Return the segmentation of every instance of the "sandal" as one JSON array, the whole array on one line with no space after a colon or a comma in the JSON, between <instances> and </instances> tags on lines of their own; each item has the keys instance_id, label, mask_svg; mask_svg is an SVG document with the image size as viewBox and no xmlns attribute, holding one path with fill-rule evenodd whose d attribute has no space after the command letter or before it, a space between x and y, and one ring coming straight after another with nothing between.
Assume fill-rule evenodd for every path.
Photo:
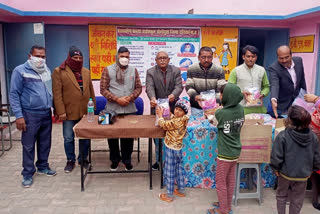
<instances>
[{"instance_id":1,"label":"sandal","mask_svg":"<svg viewBox=\"0 0 320 214\"><path fill-rule=\"evenodd\" d=\"M174 189L174 190L173 194L181 197L185 197L185 193L180 193L178 189Z\"/></svg>"},{"instance_id":2,"label":"sandal","mask_svg":"<svg viewBox=\"0 0 320 214\"><path fill-rule=\"evenodd\" d=\"M166 196L168 195L164 193L160 193L159 196L160 199L167 202L172 202L173 200L173 198Z\"/></svg>"},{"instance_id":3,"label":"sandal","mask_svg":"<svg viewBox=\"0 0 320 214\"><path fill-rule=\"evenodd\" d=\"M212 205L214 208L219 208L220 207L219 202L213 202Z\"/></svg>"},{"instance_id":4,"label":"sandal","mask_svg":"<svg viewBox=\"0 0 320 214\"><path fill-rule=\"evenodd\" d=\"M209 209L207 213L208 214L214 213L214 214L218 213L214 210L219 208L219 202L214 202L212 203L213 207L216 207L213 209ZM231 210L227 213L229 214L233 214L233 210ZM213 211L215 212L212 212Z\"/></svg>"}]
</instances>

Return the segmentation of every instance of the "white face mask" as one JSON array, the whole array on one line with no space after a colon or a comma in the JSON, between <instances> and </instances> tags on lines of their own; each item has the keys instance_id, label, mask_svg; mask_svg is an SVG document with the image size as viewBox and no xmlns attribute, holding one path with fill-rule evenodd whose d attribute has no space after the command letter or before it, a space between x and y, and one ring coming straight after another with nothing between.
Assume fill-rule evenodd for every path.
<instances>
[{"instance_id":1,"label":"white face mask","mask_svg":"<svg viewBox=\"0 0 320 214\"><path fill-rule=\"evenodd\" d=\"M120 58L119 59L119 63L123 66L127 66L129 62L129 59L124 57Z\"/></svg>"},{"instance_id":2,"label":"white face mask","mask_svg":"<svg viewBox=\"0 0 320 214\"><path fill-rule=\"evenodd\" d=\"M42 58L33 56L31 56L30 59L31 64L35 67L39 69L43 68L46 62L46 60Z\"/></svg>"},{"instance_id":3,"label":"white face mask","mask_svg":"<svg viewBox=\"0 0 320 214\"><path fill-rule=\"evenodd\" d=\"M190 52L190 48L188 46L186 49L185 47L185 52Z\"/></svg>"}]
</instances>

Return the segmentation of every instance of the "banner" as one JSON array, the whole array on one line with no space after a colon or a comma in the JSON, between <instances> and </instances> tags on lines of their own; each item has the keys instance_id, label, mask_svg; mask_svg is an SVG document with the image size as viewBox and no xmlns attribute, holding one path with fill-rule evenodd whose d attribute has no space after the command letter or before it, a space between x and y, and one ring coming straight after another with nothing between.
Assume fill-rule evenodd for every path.
<instances>
[{"instance_id":1,"label":"banner","mask_svg":"<svg viewBox=\"0 0 320 214\"><path fill-rule=\"evenodd\" d=\"M197 54L200 47L200 28L154 28L132 27L117 27L117 48L124 46L130 50L130 65L134 66L139 72L142 84L145 86L146 70L156 65L155 59L156 55L159 51L166 51L170 58L170 64L180 67L182 75L183 83L185 83L187 76L186 72L189 66L198 62Z\"/></svg>"},{"instance_id":2,"label":"banner","mask_svg":"<svg viewBox=\"0 0 320 214\"><path fill-rule=\"evenodd\" d=\"M109 25L89 25L89 42L90 64L91 78L100 80L103 69L107 66L115 63L115 56L117 52L116 28L115 26Z\"/></svg>"},{"instance_id":3,"label":"banner","mask_svg":"<svg viewBox=\"0 0 320 214\"><path fill-rule=\"evenodd\" d=\"M310 35L308 36L304 36L290 37L289 41L289 45L293 53L313 53L314 51L314 35Z\"/></svg>"},{"instance_id":4,"label":"banner","mask_svg":"<svg viewBox=\"0 0 320 214\"><path fill-rule=\"evenodd\" d=\"M228 79L231 71L235 68L237 64L238 52L238 28L230 27L231 28L225 27L201 27L202 46L207 46L211 47L214 53L213 63L217 65L222 66L225 72L225 76L226 80Z\"/></svg>"}]
</instances>

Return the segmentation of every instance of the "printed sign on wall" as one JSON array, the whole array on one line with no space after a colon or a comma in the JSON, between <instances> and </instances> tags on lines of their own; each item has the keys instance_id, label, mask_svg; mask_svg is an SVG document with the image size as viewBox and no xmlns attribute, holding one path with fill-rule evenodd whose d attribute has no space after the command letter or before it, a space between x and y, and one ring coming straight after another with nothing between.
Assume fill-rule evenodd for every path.
<instances>
[{"instance_id":1,"label":"printed sign on wall","mask_svg":"<svg viewBox=\"0 0 320 214\"><path fill-rule=\"evenodd\" d=\"M90 64L91 78L100 80L103 69L107 66L115 63L115 56L117 52L116 28L115 26L109 25L89 25L89 42L90 60Z\"/></svg>"},{"instance_id":2,"label":"printed sign on wall","mask_svg":"<svg viewBox=\"0 0 320 214\"><path fill-rule=\"evenodd\" d=\"M124 46L130 50L130 65L134 66L139 72L142 84L145 86L146 70L156 65L155 59L156 55L159 51L166 51L170 58L170 64L180 67L182 74L183 83L185 83L187 76L186 72L189 66L198 62L197 56L200 46L200 28L154 28L132 27L117 27L117 48Z\"/></svg>"},{"instance_id":3,"label":"printed sign on wall","mask_svg":"<svg viewBox=\"0 0 320 214\"><path fill-rule=\"evenodd\" d=\"M290 47L292 52L295 53L313 53L314 51L314 35L307 35L309 36L304 36L290 37L289 44Z\"/></svg>"},{"instance_id":4,"label":"printed sign on wall","mask_svg":"<svg viewBox=\"0 0 320 214\"><path fill-rule=\"evenodd\" d=\"M236 67L237 62L238 46L238 28L230 27L231 28L225 27L201 27L202 42L202 46L207 46L211 47L214 53L213 63L222 67L225 71L225 75L226 81L229 77L231 70Z\"/></svg>"}]
</instances>

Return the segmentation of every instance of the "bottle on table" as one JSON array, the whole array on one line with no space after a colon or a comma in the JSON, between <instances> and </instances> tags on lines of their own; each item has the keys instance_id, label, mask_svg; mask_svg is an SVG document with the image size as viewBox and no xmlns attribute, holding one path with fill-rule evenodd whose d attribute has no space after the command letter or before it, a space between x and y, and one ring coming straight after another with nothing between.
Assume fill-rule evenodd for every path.
<instances>
[{"instance_id":1,"label":"bottle on table","mask_svg":"<svg viewBox=\"0 0 320 214\"><path fill-rule=\"evenodd\" d=\"M87 106L87 118L88 122L93 122L94 118L94 104L92 100L92 98L90 98Z\"/></svg>"}]
</instances>

